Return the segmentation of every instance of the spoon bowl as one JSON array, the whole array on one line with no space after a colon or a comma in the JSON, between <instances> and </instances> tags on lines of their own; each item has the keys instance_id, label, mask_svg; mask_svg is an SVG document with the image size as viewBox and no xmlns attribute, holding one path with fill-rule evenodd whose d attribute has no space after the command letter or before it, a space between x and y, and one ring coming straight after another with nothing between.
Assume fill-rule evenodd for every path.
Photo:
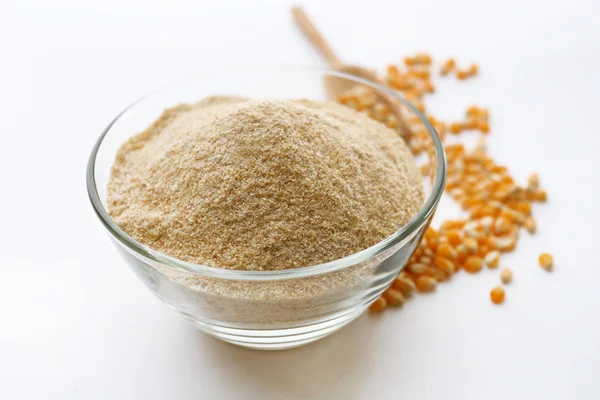
<instances>
[{"instance_id":1,"label":"spoon bowl","mask_svg":"<svg viewBox=\"0 0 600 400\"><path fill-rule=\"evenodd\" d=\"M380 85L384 85L374 71L370 69L356 65L344 64L327 43L303 10L299 7L292 7L292 16L300 29L314 46L328 62L333 70L361 78ZM324 87L327 97L332 101L337 101L341 95L346 94L364 85L353 80L332 76L328 76L324 82ZM405 142L409 143L411 136L411 131L400 109L392 99L380 93L377 93L378 101L386 105L391 111L398 121L398 125L395 129Z\"/></svg>"}]
</instances>

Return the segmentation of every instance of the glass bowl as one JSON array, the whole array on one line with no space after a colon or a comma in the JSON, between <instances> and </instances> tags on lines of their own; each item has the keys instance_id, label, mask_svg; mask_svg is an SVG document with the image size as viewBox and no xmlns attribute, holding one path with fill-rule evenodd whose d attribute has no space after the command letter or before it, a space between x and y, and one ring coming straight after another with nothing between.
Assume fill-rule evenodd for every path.
<instances>
[{"instance_id":1,"label":"glass bowl","mask_svg":"<svg viewBox=\"0 0 600 400\"><path fill-rule=\"evenodd\" d=\"M446 169L444 151L436 132L424 116L397 94L381 86L350 75L322 69L303 67L258 68L221 70L200 75L166 86L137 100L116 117L100 137L92 150L87 169L87 187L92 206L123 258L144 284L165 304L188 319L201 330L223 340L246 347L261 349L281 349L299 346L329 335L358 317L392 283L419 243L432 218L444 188ZM318 265L279 271L242 271L221 269L185 262L156 251L134 240L116 225L106 211L106 194L111 168L117 151L124 141L143 130L161 115L163 110L183 102L194 102L214 94L238 95L253 98L300 98L326 101L323 81L332 78L346 80L362 84L393 102L414 122L420 124L431 150L420 156L419 162L428 162L430 174L424 181L426 196L420 210L407 225L398 227L398 231L370 248L337 260Z\"/></svg>"}]
</instances>

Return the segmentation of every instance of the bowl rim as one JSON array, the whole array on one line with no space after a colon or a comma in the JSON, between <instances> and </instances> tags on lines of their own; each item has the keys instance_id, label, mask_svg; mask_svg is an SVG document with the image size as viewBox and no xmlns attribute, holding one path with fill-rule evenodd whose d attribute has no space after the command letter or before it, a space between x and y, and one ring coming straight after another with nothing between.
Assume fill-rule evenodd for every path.
<instances>
[{"instance_id":1,"label":"bowl rim","mask_svg":"<svg viewBox=\"0 0 600 400\"><path fill-rule=\"evenodd\" d=\"M159 93L163 89L183 83L188 80L212 73L217 73L241 71L248 72L249 67L240 67L207 71L183 78L162 86L144 95L133 102L118 114L104 130L94 145L87 164L86 177L87 192L95 213L113 238L127 249L148 260L193 274L207 277L234 280L268 281L307 277L337 271L357 264L378 255L409 237L432 216L443 193L446 179L446 157L443 145L437 133L427 118L410 103L394 91L380 84L352 75L324 68L307 66L272 65L255 67L261 69L279 69L300 70L348 79L374 88L388 95L411 110L425 126L434 144L435 155L437 159L436 175L430 194L417 213L408 223L386 238L370 247L339 259L315 265L291 269L271 271L249 271L225 269L187 262L170 256L155 250L137 241L124 232L112 219L105 209L99 196L95 179L96 158L103 141L115 123L121 119L128 111L147 98Z\"/></svg>"}]
</instances>

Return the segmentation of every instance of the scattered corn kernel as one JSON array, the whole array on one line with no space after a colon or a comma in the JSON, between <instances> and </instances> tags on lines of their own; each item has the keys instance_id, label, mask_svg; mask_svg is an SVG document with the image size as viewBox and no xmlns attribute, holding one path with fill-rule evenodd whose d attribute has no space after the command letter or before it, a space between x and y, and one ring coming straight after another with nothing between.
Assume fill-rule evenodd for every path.
<instances>
[{"instance_id":1,"label":"scattered corn kernel","mask_svg":"<svg viewBox=\"0 0 600 400\"><path fill-rule=\"evenodd\" d=\"M508 284L513 281L512 280L513 276L512 272L509 268L505 268L501 271L500 276L501 280L503 284Z\"/></svg>"},{"instance_id":2,"label":"scattered corn kernel","mask_svg":"<svg viewBox=\"0 0 600 400\"><path fill-rule=\"evenodd\" d=\"M524 224L524 226L527 231L531 234L534 234L536 231L537 227L535 219L532 218L534 217L529 216L525 219Z\"/></svg>"},{"instance_id":3,"label":"scattered corn kernel","mask_svg":"<svg viewBox=\"0 0 600 400\"><path fill-rule=\"evenodd\" d=\"M437 250L438 254L441 256L451 260L455 260L457 257L457 252L450 244L444 243L439 246ZM446 238L448 237L443 237Z\"/></svg>"},{"instance_id":4,"label":"scattered corn kernel","mask_svg":"<svg viewBox=\"0 0 600 400\"><path fill-rule=\"evenodd\" d=\"M538 174L534 173L528 177L528 188L533 189L538 189L539 187L539 178Z\"/></svg>"},{"instance_id":5,"label":"scattered corn kernel","mask_svg":"<svg viewBox=\"0 0 600 400\"><path fill-rule=\"evenodd\" d=\"M400 291L393 288L389 288L384 292L383 297L386 301L388 305L394 306L399 307L397 306L402 306L404 303L404 297L402 293Z\"/></svg>"},{"instance_id":6,"label":"scattered corn kernel","mask_svg":"<svg viewBox=\"0 0 600 400\"><path fill-rule=\"evenodd\" d=\"M409 76L411 76L420 79L429 79L430 77L430 71L425 69L413 69L409 71Z\"/></svg>"},{"instance_id":7,"label":"scattered corn kernel","mask_svg":"<svg viewBox=\"0 0 600 400\"><path fill-rule=\"evenodd\" d=\"M448 273L441 269L437 268L428 268L426 272L422 275L425 276L429 276L434 278L437 282L441 282L445 281L450 277L453 270L453 267L450 263L450 272L448 272Z\"/></svg>"},{"instance_id":8,"label":"scattered corn kernel","mask_svg":"<svg viewBox=\"0 0 600 400\"><path fill-rule=\"evenodd\" d=\"M418 275L424 274L427 270L427 268L428 268L426 264L418 263L409 263L406 268L409 272Z\"/></svg>"},{"instance_id":9,"label":"scattered corn kernel","mask_svg":"<svg viewBox=\"0 0 600 400\"><path fill-rule=\"evenodd\" d=\"M502 234L507 232L510 231L511 225L511 223L505 218L501 216L495 220L494 225L494 233L497 234Z\"/></svg>"},{"instance_id":10,"label":"scattered corn kernel","mask_svg":"<svg viewBox=\"0 0 600 400\"><path fill-rule=\"evenodd\" d=\"M435 87L433 85L431 81L427 80L425 81L424 81L421 88L422 92L428 93L432 93L435 91ZM432 123L433 125L433 122Z\"/></svg>"},{"instance_id":11,"label":"scattered corn kernel","mask_svg":"<svg viewBox=\"0 0 600 400\"><path fill-rule=\"evenodd\" d=\"M374 301L369 307L370 312L379 312L383 311L386 307L387 306L387 302L385 298L384 297L380 297Z\"/></svg>"},{"instance_id":12,"label":"scattered corn kernel","mask_svg":"<svg viewBox=\"0 0 600 400\"><path fill-rule=\"evenodd\" d=\"M547 195L545 191L543 190L536 190L531 193L532 199L532 200L540 202L546 202L547 200Z\"/></svg>"},{"instance_id":13,"label":"scattered corn kernel","mask_svg":"<svg viewBox=\"0 0 600 400\"><path fill-rule=\"evenodd\" d=\"M463 267L467 272L472 273L476 273L480 271L482 269L483 265L483 261L480 257L476 256L469 256L466 260Z\"/></svg>"},{"instance_id":14,"label":"scattered corn kernel","mask_svg":"<svg viewBox=\"0 0 600 400\"><path fill-rule=\"evenodd\" d=\"M394 77L390 76L392 77L388 77L388 84L393 88L401 91L410 90L415 88L415 82L412 81L407 79L403 79L402 77Z\"/></svg>"},{"instance_id":15,"label":"scattered corn kernel","mask_svg":"<svg viewBox=\"0 0 600 400\"><path fill-rule=\"evenodd\" d=\"M434 266L439 269L443 271L449 272L454 270L454 265L452 261L442 256L436 256L434 260Z\"/></svg>"},{"instance_id":16,"label":"scattered corn kernel","mask_svg":"<svg viewBox=\"0 0 600 400\"><path fill-rule=\"evenodd\" d=\"M436 289L437 283L436 279L432 277L423 275L418 278L416 282L416 286L419 291L424 292L430 292Z\"/></svg>"},{"instance_id":17,"label":"scattered corn kernel","mask_svg":"<svg viewBox=\"0 0 600 400\"><path fill-rule=\"evenodd\" d=\"M470 76L474 76L478 74L479 70L478 65L474 63L470 65L468 72Z\"/></svg>"},{"instance_id":18,"label":"scattered corn kernel","mask_svg":"<svg viewBox=\"0 0 600 400\"><path fill-rule=\"evenodd\" d=\"M464 125L461 123L453 123L450 125L450 129L451 133L457 134L459 133L464 129Z\"/></svg>"},{"instance_id":19,"label":"scattered corn kernel","mask_svg":"<svg viewBox=\"0 0 600 400\"><path fill-rule=\"evenodd\" d=\"M474 106L470 106L467 110L465 114L466 118L478 118L485 113L486 116L487 114L487 110L483 109L478 108L480 107Z\"/></svg>"},{"instance_id":20,"label":"scattered corn kernel","mask_svg":"<svg viewBox=\"0 0 600 400\"><path fill-rule=\"evenodd\" d=\"M496 287L492 289L490 293L490 297L493 303L496 304L500 304L504 302L505 296L505 290L501 287Z\"/></svg>"},{"instance_id":21,"label":"scattered corn kernel","mask_svg":"<svg viewBox=\"0 0 600 400\"><path fill-rule=\"evenodd\" d=\"M446 280L450 278L456 270L456 265L452 262L446 262L444 263L436 266L437 270L442 274L443 278L442 280ZM439 274L435 275L436 279L440 276ZM439 278L438 281L440 281Z\"/></svg>"},{"instance_id":22,"label":"scattered corn kernel","mask_svg":"<svg viewBox=\"0 0 600 400\"><path fill-rule=\"evenodd\" d=\"M544 253L539 256L538 260L541 267L547 271L551 271L553 268L553 256L548 253Z\"/></svg>"},{"instance_id":23,"label":"scattered corn kernel","mask_svg":"<svg viewBox=\"0 0 600 400\"><path fill-rule=\"evenodd\" d=\"M464 245L465 245L469 253L476 253L478 249L478 242L472 237L466 237L464 241Z\"/></svg>"},{"instance_id":24,"label":"scattered corn kernel","mask_svg":"<svg viewBox=\"0 0 600 400\"><path fill-rule=\"evenodd\" d=\"M431 257L427 256L421 256L418 261L419 261L419 263L427 265L431 264L432 260Z\"/></svg>"},{"instance_id":25,"label":"scattered corn kernel","mask_svg":"<svg viewBox=\"0 0 600 400\"><path fill-rule=\"evenodd\" d=\"M421 64L428 65L432 63L432 59L430 55L425 53L418 53L412 58L413 62L413 64Z\"/></svg>"},{"instance_id":26,"label":"scattered corn kernel","mask_svg":"<svg viewBox=\"0 0 600 400\"><path fill-rule=\"evenodd\" d=\"M416 289L416 287L413 281L407 278L402 277L398 277L393 283L393 287L398 290L402 293L404 297L410 297Z\"/></svg>"},{"instance_id":27,"label":"scattered corn kernel","mask_svg":"<svg viewBox=\"0 0 600 400\"><path fill-rule=\"evenodd\" d=\"M491 251L485 256L484 260L486 265L490 268L496 268L499 264L500 256L500 252L496 251Z\"/></svg>"},{"instance_id":28,"label":"scattered corn kernel","mask_svg":"<svg viewBox=\"0 0 600 400\"><path fill-rule=\"evenodd\" d=\"M400 77L401 75L399 69L396 65L388 65L386 71L387 69L387 74L391 76Z\"/></svg>"},{"instance_id":29,"label":"scattered corn kernel","mask_svg":"<svg viewBox=\"0 0 600 400\"><path fill-rule=\"evenodd\" d=\"M448 242L452 245L455 246L461 243L462 241L462 236L460 232L456 230L451 230L446 233L446 237L448 238Z\"/></svg>"},{"instance_id":30,"label":"scattered corn kernel","mask_svg":"<svg viewBox=\"0 0 600 400\"><path fill-rule=\"evenodd\" d=\"M459 70L457 70L456 75L459 80L464 80L468 78L469 76L469 71Z\"/></svg>"},{"instance_id":31,"label":"scattered corn kernel","mask_svg":"<svg viewBox=\"0 0 600 400\"><path fill-rule=\"evenodd\" d=\"M484 121L476 121L475 126L475 128L483 133L489 133L490 131L490 127L488 122Z\"/></svg>"},{"instance_id":32,"label":"scattered corn kernel","mask_svg":"<svg viewBox=\"0 0 600 400\"><path fill-rule=\"evenodd\" d=\"M456 63L454 59L451 58L444 62L444 63L441 69L441 75L445 76L446 75L450 73L456 66Z\"/></svg>"}]
</instances>

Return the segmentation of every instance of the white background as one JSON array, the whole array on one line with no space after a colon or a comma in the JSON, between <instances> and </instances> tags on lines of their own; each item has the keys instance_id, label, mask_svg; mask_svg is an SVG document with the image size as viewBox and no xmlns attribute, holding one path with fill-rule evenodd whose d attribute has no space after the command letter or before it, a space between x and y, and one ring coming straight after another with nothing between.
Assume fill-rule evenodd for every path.
<instances>
[{"instance_id":1,"label":"white background","mask_svg":"<svg viewBox=\"0 0 600 400\"><path fill-rule=\"evenodd\" d=\"M461 62L479 61L482 77L459 85L447 79L429 104L438 115L459 119L464 108L472 102L492 109L491 153L520 179L539 171L551 201L535 209L540 234L520 240L518 251L502 259L516 273L504 306L493 306L488 292L498 281L498 271L485 271L476 276L458 275L431 295L421 295L401 309L361 318L333 336L303 348L282 352L257 352L222 343L199 332L157 301L119 259L86 199L84 173L89 150L104 128L122 108L140 95L171 79L219 65L269 63L325 65L292 25L287 1L168 1L28 1L0 1L0 266L0 399L280 399L284 398L365 399L599 399L600 395L600 268L598 248L598 177L600 61L600 4L597 0L559 1L432 1L305 2L305 7L343 58L378 68L420 49L441 57L454 56ZM536 263L537 254L546 250L555 254L556 272L546 273ZM442 215L453 216L455 206L447 201L439 208Z\"/></svg>"}]
</instances>

